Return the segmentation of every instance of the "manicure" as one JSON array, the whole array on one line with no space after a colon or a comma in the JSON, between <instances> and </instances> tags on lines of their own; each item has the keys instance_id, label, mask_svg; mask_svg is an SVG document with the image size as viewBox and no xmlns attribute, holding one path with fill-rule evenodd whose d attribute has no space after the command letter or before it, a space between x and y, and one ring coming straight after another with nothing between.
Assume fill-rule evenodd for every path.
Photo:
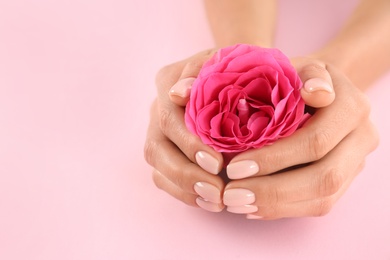
<instances>
[{"instance_id":1,"label":"manicure","mask_svg":"<svg viewBox=\"0 0 390 260\"><path fill-rule=\"evenodd\" d=\"M227 211L231 212L232 213L241 214L245 214L257 212L258 210L257 206L253 205L245 205L241 206L231 206L227 207Z\"/></svg>"},{"instance_id":2,"label":"manicure","mask_svg":"<svg viewBox=\"0 0 390 260\"><path fill-rule=\"evenodd\" d=\"M221 212L223 209L220 204L215 203L202 199L204 198L198 197L196 200L197 205L203 209L212 212Z\"/></svg>"},{"instance_id":3,"label":"manicure","mask_svg":"<svg viewBox=\"0 0 390 260\"><path fill-rule=\"evenodd\" d=\"M247 214L246 218L248 219L255 220L261 219L264 217L252 214Z\"/></svg>"},{"instance_id":4,"label":"manicure","mask_svg":"<svg viewBox=\"0 0 390 260\"><path fill-rule=\"evenodd\" d=\"M255 195L252 191L245 189L240 188L237 188L233 189L225 190L223 198L223 201L226 206L241 206L251 204L256 201L255 200Z\"/></svg>"},{"instance_id":5,"label":"manicure","mask_svg":"<svg viewBox=\"0 0 390 260\"><path fill-rule=\"evenodd\" d=\"M230 179L240 179L248 177L258 173L259 169L259 168L258 164L254 161L250 160L245 160L241 161L232 163L227 166L227 174Z\"/></svg>"},{"instance_id":6,"label":"manicure","mask_svg":"<svg viewBox=\"0 0 390 260\"><path fill-rule=\"evenodd\" d=\"M195 154L197 164L203 169L208 172L212 174L216 175L219 173L220 165L219 161L215 158L209 154L203 151L200 151Z\"/></svg>"},{"instance_id":7,"label":"manicure","mask_svg":"<svg viewBox=\"0 0 390 260\"><path fill-rule=\"evenodd\" d=\"M331 93L335 92L334 91L331 85L326 81L320 78L311 78L304 83L304 89L309 93L321 90Z\"/></svg>"},{"instance_id":8,"label":"manicure","mask_svg":"<svg viewBox=\"0 0 390 260\"><path fill-rule=\"evenodd\" d=\"M194 184L194 189L197 194L206 200L210 202L216 203L220 203L222 202L221 197L221 193L219 189L213 185L210 184L206 182L198 182Z\"/></svg>"},{"instance_id":9,"label":"manicure","mask_svg":"<svg viewBox=\"0 0 390 260\"><path fill-rule=\"evenodd\" d=\"M191 77L189 78L185 78L180 80L174 84L171 88L169 92L170 95L174 95L179 96L183 98L189 97L192 84L194 82L195 78Z\"/></svg>"}]
</instances>

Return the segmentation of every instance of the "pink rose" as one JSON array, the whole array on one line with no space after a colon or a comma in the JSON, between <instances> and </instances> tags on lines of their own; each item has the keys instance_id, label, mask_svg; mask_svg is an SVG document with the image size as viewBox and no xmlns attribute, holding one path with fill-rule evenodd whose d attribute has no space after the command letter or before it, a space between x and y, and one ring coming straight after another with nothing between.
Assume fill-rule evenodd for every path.
<instances>
[{"instance_id":1,"label":"pink rose","mask_svg":"<svg viewBox=\"0 0 390 260\"><path fill-rule=\"evenodd\" d=\"M305 105L299 91L302 85L300 78L287 57L277 49L271 49L242 44L221 49L208 61L204 64L197 78L192 85L190 99L186 107L185 116L186 125L192 133L198 135L204 143L212 147L217 151L225 153L237 153L253 148L259 148L273 143L280 138L289 136L305 122L310 116L305 110Z\"/></svg>"}]
</instances>

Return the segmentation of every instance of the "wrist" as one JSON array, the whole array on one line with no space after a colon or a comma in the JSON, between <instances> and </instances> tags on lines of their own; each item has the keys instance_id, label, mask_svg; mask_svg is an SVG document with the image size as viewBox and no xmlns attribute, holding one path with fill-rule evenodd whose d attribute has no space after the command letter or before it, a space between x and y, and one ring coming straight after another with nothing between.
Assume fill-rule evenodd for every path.
<instances>
[{"instance_id":1,"label":"wrist","mask_svg":"<svg viewBox=\"0 0 390 260\"><path fill-rule=\"evenodd\" d=\"M309 57L320 60L326 64L331 65L336 68L340 71L354 83L359 89L364 90L371 84L373 80L373 76L366 72L365 65L362 66L361 59L365 60L364 55L359 54L358 48L341 43L330 43L330 44L310 54Z\"/></svg>"},{"instance_id":2,"label":"wrist","mask_svg":"<svg viewBox=\"0 0 390 260\"><path fill-rule=\"evenodd\" d=\"M326 64L328 64L338 68L340 70L345 73L349 70L350 61L351 59L349 55L341 46L334 45L332 46L326 46L308 55L311 58L323 61Z\"/></svg>"},{"instance_id":3,"label":"wrist","mask_svg":"<svg viewBox=\"0 0 390 260\"><path fill-rule=\"evenodd\" d=\"M274 46L272 38L253 38L238 36L234 36L230 37L226 37L222 39L217 39L215 40L217 48L221 48L238 44L248 44L262 47L267 48L271 48Z\"/></svg>"}]
</instances>

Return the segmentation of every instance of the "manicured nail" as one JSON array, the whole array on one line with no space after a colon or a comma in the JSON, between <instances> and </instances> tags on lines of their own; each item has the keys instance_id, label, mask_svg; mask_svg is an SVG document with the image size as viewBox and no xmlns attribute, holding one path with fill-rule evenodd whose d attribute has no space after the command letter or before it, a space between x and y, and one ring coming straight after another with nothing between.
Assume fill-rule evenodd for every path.
<instances>
[{"instance_id":1,"label":"manicured nail","mask_svg":"<svg viewBox=\"0 0 390 260\"><path fill-rule=\"evenodd\" d=\"M227 207L227 211L232 212L230 213L243 214L253 213L257 211L259 211L258 210L257 206L253 205L244 205L242 206L231 206Z\"/></svg>"},{"instance_id":2,"label":"manicured nail","mask_svg":"<svg viewBox=\"0 0 390 260\"><path fill-rule=\"evenodd\" d=\"M223 209L223 207L219 204L207 201L200 197L199 196L196 200L197 205L203 209L212 212L221 212Z\"/></svg>"},{"instance_id":3,"label":"manicured nail","mask_svg":"<svg viewBox=\"0 0 390 260\"><path fill-rule=\"evenodd\" d=\"M330 93L333 93L334 91L330 84L326 81L320 78L311 78L304 83L304 89L309 93L321 90L326 91Z\"/></svg>"},{"instance_id":4,"label":"manicured nail","mask_svg":"<svg viewBox=\"0 0 390 260\"><path fill-rule=\"evenodd\" d=\"M252 214L247 214L246 218L248 219L255 220L261 219L264 217Z\"/></svg>"},{"instance_id":5,"label":"manicured nail","mask_svg":"<svg viewBox=\"0 0 390 260\"><path fill-rule=\"evenodd\" d=\"M180 80L174 84L171 88L169 92L170 95L174 95L179 96L184 98L189 97L192 84L194 82L195 78L191 77L189 78L185 78Z\"/></svg>"},{"instance_id":6,"label":"manicured nail","mask_svg":"<svg viewBox=\"0 0 390 260\"><path fill-rule=\"evenodd\" d=\"M255 194L251 191L246 189L238 188L234 188L236 189L231 189L225 190L223 197L223 201L226 206L234 206L232 207L247 205L252 203L255 202Z\"/></svg>"},{"instance_id":7,"label":"manicured nail","mask_svg":"<svg viewBox=\"0 0 390 260\"><path fill-rule=\"evenodd\" d=\"M259 171L259 167L257 163L255 161L249 160L242 160L244 161L240 161L232 163L227 166L227 174L230 179L240 179L245 178L251 176L255 174Z\"/></svg>"},{"instance_id":8,"label":"manicured nail","mask_svg":"<svg viewBox=\"0 0 390 260\"><path fill-rule=\"evenodd\" d=\"M212 156L209 154L203 151L200 151L196 153L195 158L196 156L196 161L200 167L206 171L215 175L217 175L219 172L220 165L217 159L216 159Z\"/></svg>"},{"instance_id":9,"label":"manicured nail","mask_svg":"<svg viewBox=\"0 0 390 260\"><path fill-rule=\"evenodd\" d=\"M210 184L206 182L198 182L194 184L194 189L197 194L206 200L210 202L216 203L220 203L222 202L221 197L221 193L219 189L213 185Z\"/></svg>"}]
</instances>

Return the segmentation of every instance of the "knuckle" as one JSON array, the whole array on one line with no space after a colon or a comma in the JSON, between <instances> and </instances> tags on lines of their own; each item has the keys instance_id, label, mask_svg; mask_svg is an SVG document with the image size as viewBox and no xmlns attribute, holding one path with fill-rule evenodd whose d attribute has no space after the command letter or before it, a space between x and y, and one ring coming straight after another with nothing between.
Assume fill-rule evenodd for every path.
<instances>
[{"instance_id":1,"label":"knuckle","mask_svg":"<svg viewBox=\"0 0 390 260\"><path fill-rule=\"evenodd\" d=\"M162 174L157 171L158 170L153 170L152 175L152 179L156 187L160 189L163 189L163 181L161 175Z\"/></svg>"},{"instance_id":2,"label":"knuckle","mask_svg":"<svg viewBox=\"0 0 390 260\"><path fill-rule=\"evenodd\" d=\"M333 206L333 202L331 199L327 198L323 199L320 199L317 203L317 204L315 208L314 216L318 216L319 217L327 215L332 210Z\"/></svg>"},{"instance_id":3,"label":"knuckle","mask_svg":"<svg viewBox=\"0 0 390 260\"><path fill-rule=\"evenodd\" d=\"M193 170L192 163L188 163L188 165L174 166L171 170L170 177L171 175L171 181L174 183L183 190L187 191L188 192L193 192L193 188L190 184L190 183L192 179L191 177L193 173Z\"/></svg>"},{"instance_id":4,"label":"knuckle","mask_svg":"<svg viewBox=\"0 0 390 260\"><path fill-rule=\"evenodd\" d=\"M364 160L360 163L359 164L357 170L356 176L357 175L364 169L364 168L366 164L366 161Z\"/></svg>"},{"instance_id":5,"label":"knuckle","mask_svg":"<svg viewBox=\"0 0 390 260\"><path fill-rule=\"evenodd\" d=\"M159 114L159 122L160 128L164 135L166 135L168 131L173 125L174 116L172 110L161 108Z\"/></svg>"},{"instance_id":6,"label":"knuckle","mask_svg":"<svg viewBox=\"0 0 390 260\"><path fill-rule=\"evenodd\" d=\"M368 97L363 93L359 92L359 104L357 104L357 106L360 110L363 116L365 117L369 117L371 110L371 105Z\"/></svg>"},{"instance_id":7,"label":"knuckle","mask_svg":"<svg viewBox=\"0 0 390 260\"><path fill-rule=\"evenodd\" d=\"M208 49L200 53L205 57L206 58L207 58L215 53L218 49L216 48L210 48L212 49Z\"/></svg>"},{"instance_id":8,"label":"knuckle","mask_svg":"<svg viewBox=\"0 0 390 260\"><path fill-rule=\"evenodd\" d=\"M287 159L286 161L286 156L288 156L288 152L292 150L288 149L280 149L276 152L268 152L269 150L264 149L260 149L252 154L253 158L253 159L263 165L263 168L259 171L266 172L271 172L267 169L273 169L271 170L272 172L275 168L278 170L282 168L286 165Z\"/></svg>"},{"instance_id":9,"label":"knuckle","mask_svg":"<svg viewBox=\"0 0 390 260\"><path fill-rule=\"evenodd\" d=\"M177 184L175 185L183 189L185 186L186 180L184 176L186 175L184 173L185 169L180 170L176 169L172 175L171 173L173 183Z\"/></svg>"},{"instance_id":10,"label":"knuckle","mask_svg":"<svg viewBox=\"0 0 390 260\"><path fill-rule=\"evenodd\" d=\"M360 116L360 118L358 119L368 118L371 112L371 106L370 102L368 98L364 93L358 92L356 98L351 97L350 100L350 111L358 111L358 113Z\"/></svg>"},{"instance_id":11,"label":"knuckle","mask_svg":"<svg viewBox=\"0 0 390 260\"><path fill-rule=\"evenodd\" d=\"M320 74L327 73L327 71L324 65L323 64L315 63L310 63L310 64L303 67L301 71L301 73L306 75L309 76L316 75Z\"/></svg>"},{"instance_id":12,"label":"knuckle","mask_svg":"<svg viewBox=\"0 0 390 260\"><path fill-rule=\"evenodd\" d=\"M309 140L309 147L308 151L310 152L311 159L315 161L320 159L326 155L328 151L328 146L329 142L331 139L329 135L326 131L322 130L315 130Z\"/></svg>"},{"instance_id":13,"label":"knuckle","mask_svg":"<svg viewBox=\"0 0 390 260\"><path fill-rule=\"evenodd\" d=\"M196 75L200 70L202 67L204 62L203 59L190 59L186 64L183 71L184 72L190 76L196 76Z\"/></svg>"},{"instance_id":14,"label":"knuckle","mask_svg":"<svg viewBox=\"0 0 390 260\"><path fill-rule=\"evenodd\" d=\"M149 165L154 166L155 166L156 157L158 149L159 144L155 141L151 139L147 139L144 146L144 156L145 160Z\"/></svg>"},{"instance_id":15,"label":"knuckle","mask_svg":"<svg viewBox=\"0 0 390 260\"><path fill-rule=\"evenodd\" d=\"M344 109L344 116L350 118L351 116L352 115L354 119L358 121L359 122L368 118L371 112L371 105L369 99L363 92L356 89L356 87L352 86L351 85L352 91L349 92L349 95L346 95L343 101ZM351 111L353 111L353 112L351 115Z\"/></svg>"},{"instance_id":16,"label":"knuckle","mask_svg":"<svg viewBox=\"0 0 390 260\"><path fill-rule=\"evenodd\" d=\"M276 208L280 200L280 196L279 191L276 187L269 185L263 185L261 188L257 189L259 192L260 194L261 192L260 197L263 198L262 202L262 205L268 208Z\"/></svg>"},{"instance_id":17,"label":"knuckle","mask_svg":"<svg viewBox=\"0 0 390 260\"><path fill-rule=\"evenodd\" d=\"M155 77L155 82L157 86L163 85L160 83L164 83L172 79L173 76L175 71L174 69L176 65L177 64L170 64L161 68L157 73Z\"/></svg>"},{"instance_id":18,"label":"knuckle","mask_svg":"<svg viewBox=\"0 0 390 260\"><path fill-rule=\"evenodd\" d=\"M324 172L322 175L319 188L321 197L328 197L333 195L338 192L341 188L343 184L343 180L342 176L339 171L335 168L331 168L330 170Z\"/></svg>"},{"instance_id":19,"label":"knuckle","mask_svg":"<svg viewBox=\"0 0 390 260\"><path fill-rule=\"evenodd\" d=\"M191 59L193 60L189 60L186 65L186 68L200 69L202 66L203 65L203 61L198 59Z\"/></svg>"},{"instance_id":20,"label":"knuckle","mask_svg":"<svg viewBox=\"0 0 390 260\"><path fill-rule=\"evenodd\" d=\"M188 158L189 159L193 162L195 162L195 157L196 151L200 150L198 147L198 139L193 135L186 133L182 131L178 131L177 135L178 135L181 141L180 146L180 147L184 154L185 153Z\"/></svg>"},{"instance_id":21,"label":"knuckle","mask_svg":"<svg viewBox=\"0 0 390 260\"><path fill-rule=\"evenodd\" d=\"M371 136L371 142L370 151L372 151L376 149L379 145L380 141L380 137L378 132L375 126L370 122L369 125L369 131L368 135Z\"/></svg>"}]
</instances>

